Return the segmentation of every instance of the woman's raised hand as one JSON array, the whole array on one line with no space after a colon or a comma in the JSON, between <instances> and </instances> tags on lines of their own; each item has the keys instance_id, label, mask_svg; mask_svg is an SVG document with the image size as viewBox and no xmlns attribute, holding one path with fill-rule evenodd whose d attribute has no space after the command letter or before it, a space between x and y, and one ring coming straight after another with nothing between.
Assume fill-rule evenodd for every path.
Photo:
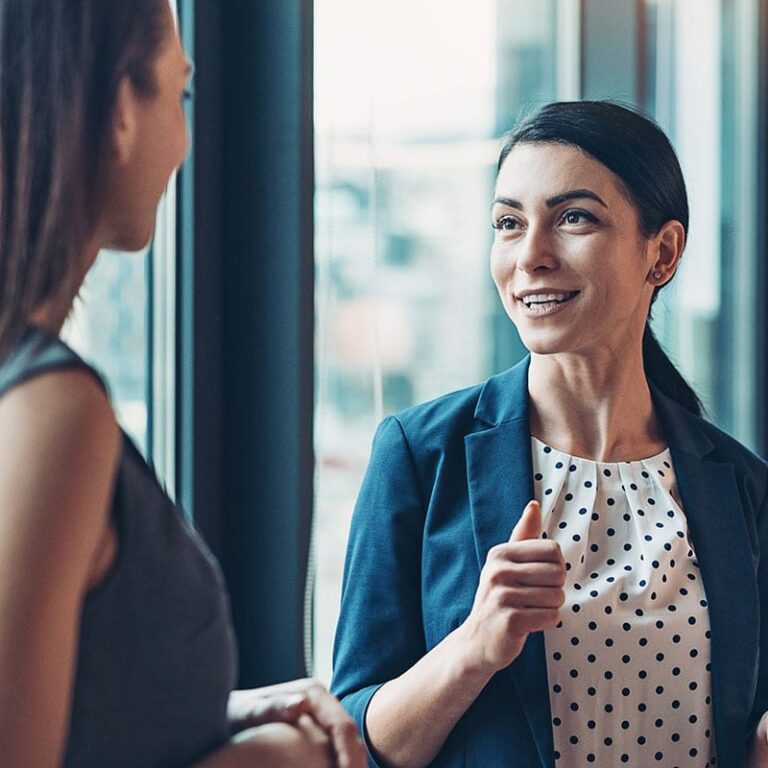
<instances>
[{"instance_id":1,"label":"woman's raised hand","mask_svg":"<svg viewBox=\"0 0 768 768\"><path fill-rule=\"evenodd\" d=\"M564 602L565 565L559 544L552 540L541 539L541 510L538 501L532 500L527 505L508 542L493 547L489 552L482 571L472 610L468 618L458 630L473 647L472 657L482 666L490 668L493 672L510 664L520 654L528 634L554 627L560 621L560 608Z\"/></svg>"}]
</instances>

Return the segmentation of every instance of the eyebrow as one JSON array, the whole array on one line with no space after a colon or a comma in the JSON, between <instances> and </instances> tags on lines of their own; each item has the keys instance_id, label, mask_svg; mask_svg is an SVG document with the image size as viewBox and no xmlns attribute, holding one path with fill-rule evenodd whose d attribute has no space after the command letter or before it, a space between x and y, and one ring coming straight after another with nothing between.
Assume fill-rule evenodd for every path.
<instances>
[{"instance_id":1,"label":"eyebrow","mask_svg":"<svg viewBox=\"0 0 768 768\"><path fill-rule=\"evenodd\" d=\"M566 201L585 198L594 200L607 209L607 206L597 194L586 188L580 188L561 193L547 199L546 204L548 208L553 208ZM523 205L518 201L513 199L502 197L496 197L493 202L493 205L500 204L523 211Z\"/></svg>"},{"instance_id":2,"label":"eyebrow","mask_svg":"<svg viewBox=\"0 0 768 768\"><path fill-rule=\"evenodd\" d=\"M188 59L184 70L184 74L187 79L191 79L194 74L195 70L194 63Z\"/></svg>"}]
</instances>

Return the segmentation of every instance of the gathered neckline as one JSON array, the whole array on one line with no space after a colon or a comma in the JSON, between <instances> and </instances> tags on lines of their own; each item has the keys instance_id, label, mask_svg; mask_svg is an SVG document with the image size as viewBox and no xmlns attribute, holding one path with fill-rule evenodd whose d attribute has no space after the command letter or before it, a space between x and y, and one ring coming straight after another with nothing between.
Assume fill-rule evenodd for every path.
<instances>
[{"instance_id":1,"label":"gathered neckline","mask_svg":"<svg viewBox=\"0 0 768 768\"><path fill-rule=\"evenodd\" d=\"M668 467L672 466L667 460L670 454L669 446L667 446L659 452L650 456L628 461L614 462L603 461L577 456L560 450L531 435L531 441L538 450L544 453L552 453L563 457L568 460L605 467L609 467L630 466L638 464L655 463L665 461Z\"/></svg>"}]
</instances>

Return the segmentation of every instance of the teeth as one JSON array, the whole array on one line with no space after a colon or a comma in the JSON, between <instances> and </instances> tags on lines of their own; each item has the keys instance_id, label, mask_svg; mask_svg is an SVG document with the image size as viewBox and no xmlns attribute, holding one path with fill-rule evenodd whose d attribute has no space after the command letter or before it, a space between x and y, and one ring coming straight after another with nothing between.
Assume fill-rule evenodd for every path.
<instances>
[{"instance_id":1,"label":"teeth","mask_svg":"<svg viewBox=\"0 0 768 768\"><path fill-rule=\"evenodd\" d=\"M527 305L539 303L546 303L555 301L559 302L568 299L568 294L564 293L553 293L545 294L531 294L523 298L523 300Z\"/></svg>"}]
</instances>

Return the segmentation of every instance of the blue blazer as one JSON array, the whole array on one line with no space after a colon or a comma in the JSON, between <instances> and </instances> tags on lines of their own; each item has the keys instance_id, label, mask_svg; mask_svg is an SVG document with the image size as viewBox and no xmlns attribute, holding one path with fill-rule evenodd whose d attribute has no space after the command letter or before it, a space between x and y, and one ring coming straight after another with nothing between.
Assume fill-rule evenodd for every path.
<instances>
[{"instance_id":1,"label":"blue blazer","mask_svg":"<svg viewBox=\"0 0 768 768\"><path fill-rule=\"evenodd\" d=\"M379 686L401 674L466 619L471 609L481 570L490 547L507 540L527 501L533 498L526 361L478 386L451 394L384 420L377 430L369 465L353 517L345 567L341 612L335 643L333 689L365 734L364 719L368 703ZM674 469L707 594L711 622L712 690L718 761L720 768L741 768L745 762L745 737L768 706L768 465L736 441L654 390L654 404L673 457ZM432 765L442 768L550 768L555 765L543 634L533 633L515 662L495 675L455 727Z\"/></svg>"}]
</instances>

